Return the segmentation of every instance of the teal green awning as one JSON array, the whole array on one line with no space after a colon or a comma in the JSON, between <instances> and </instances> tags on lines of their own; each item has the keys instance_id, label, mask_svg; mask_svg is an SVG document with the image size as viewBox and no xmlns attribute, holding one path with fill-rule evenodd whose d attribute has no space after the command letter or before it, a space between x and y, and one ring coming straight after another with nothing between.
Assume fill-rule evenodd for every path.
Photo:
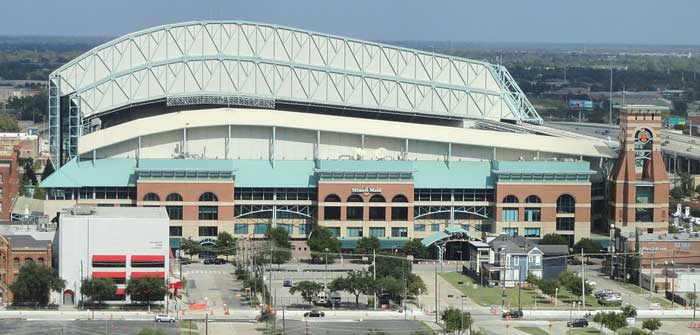
<instances>
[{"instance_id":1,"label":"teal green awning","mask_svg":"<svg viewBox=\"0 0 700 335\"><path fill-rule=\"evenodd\" d=\"M389 250L397 248L401 248L407 243L408 239L380 239L380 248L383 250ZM358 239L339 239L341 243L341 249L354 249L357 247L357 243Z\"/></svg>"}]
</instances>

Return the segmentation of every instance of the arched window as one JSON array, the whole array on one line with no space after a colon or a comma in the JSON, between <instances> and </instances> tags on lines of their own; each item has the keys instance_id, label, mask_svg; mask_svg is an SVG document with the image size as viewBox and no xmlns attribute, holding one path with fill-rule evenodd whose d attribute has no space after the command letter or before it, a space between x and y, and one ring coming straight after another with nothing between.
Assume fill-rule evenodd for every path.
<instances>
[{"instance_id":1,"label":"arched window","mask_svg":"<svg viewBox=\"0 0 700 335\"><path fill-rule=\"evenodd\" d=\"M20 259L16 257L13 260L13 264L15 269L18 269L20 266Z\"/></svg>"},{"instance_id":2,"label":"arched window","mask_svg":"<svg viewBox=\"0 0 700 335\"><path fill-rule=\"evenodd\" d=\"M391 221L408 221L408 207L397 207L395 206L391 208ZM407 203L408 199L403 195L397 195L392 198L392 203Z\"/></svg>"},{"instance_id":3,"label":"arched window","mask_svg":"<svg viewBox=\"0 0 700 335\"><path fill-rule=\"evenodd\" d=\"M348 206L346 209L346 220L363 220L364 211L362 206ZM364 202L361 196L355 194L348 197L347 200L348 203L360 203Z\"/></svg>"},{"instance_id":4,"label":"arched window","mask_svg":"<svg viewBox=\"0 0 700 335\"><path fill-rule=\"evenodd\" d=\"M341 208L338 206L329 206L327 205L323 207L323 220L341 220ZM324 202L339 202L341 201L340 197L335 194L330 194L326 196Z\"/></svg>"},{"instance_id":5,"label":"arched window","mask_svg":"<svg viewBox=\"0 0 700 335\"><path fill-rule=\"evenodd\" d=\"M218 201L218 197L213 193L209 192L205 192L199 197L199 201L202 202L214 202Z\"/></svg>"},{"instance_id":6,"label":"arched window","mask_svg":"<svg viewBox=\"0 0 700 335\"><path fill-rule=\"evenodd\" d=\"M348 197L347 202L364 202L361 196L355 194Z\"/></svg>"},{"instance_id":7,"label":"arched window","mask_svg":"<svg viewBox=\"0 0 700 335\"><path fill-rule=\"evenodd\" d=\"M503 203L519 203L519 200L516 196L512 195L508 195L503 199Z\"/></svg>"},{"instance_id":8,"label":"arched window","mask_svg":"<svg viewBox=\"0 0 700 335\"><path fill-rule=\"evenodd\" d=\"M44 265L45 261L44 262L44 258L39 258L38 257L37 262L39 265Z\"/></svg>"},{"instance_id":9,"label":"arched window","mask_svg":"<svg viewBox=\"0 0 700 335\"><path fill-rule=\"evenodd\" d=\"M541 207L526 207L524 210L524 220L527 222L541 222ZM533 195L529 195L525 200L526 203L531 204L540 204L541 200L539 196Z\"/></svg>"},{"instance_id":10,"label":"arched window","mask_svg":"<svg viewBox=\"0 0 700 335\"><path fill-rule=\"evenodd\" d=\"M575 200L572 196L568 194L565 194L560 196L557 200L557 213L575 213Z\"/></svg>"},{"instance_id":11,"label":"arched window","mask_svg":"<svg viewBox=\"0 0 700 335\"><path fill-rule=\"evenodd\" d=\"M535 195L529 195L525 200L526 203L541 203L541 198Z\"/></svg>"},{"instance_id":12,"label":"arched window","mask_svg":"<svg viewBox=\"0 0 700 335\"><path fill-rule=\"evenodd\" d=\"M150 192L152 193L148 193L143 197L143 201L160 201L160 199L158 195L154 193Z\"/></svg>"},{"instance_id":13,"label":"arched window","mask_svg":"<svg viewBox=\"0 0 700 335\"><path fill-rule=\"evenodd\" d=\"M369 209L369 220L374 221L386 221L386 208L383 206L380 207L372 206ZM371 196L369 200L370 203L386 203L385 199L382 195L376 194Z\"/></svg>"},{"instance_id":14,"label":"arched window","mask_svg":"<svg viewBox=\"0 0 700 335\"><path fill-rule=\"evenodd\" d=\"M171 193L166 197L166 201L175 202L180 202L182 201L182 197L177 193Z\"/></svg>"},{"instance_id":15,"label":"arched window","mask_svg":"<svg viewBox=\"0 0 700 335\"><path fill-rule=\"evenodd\" d=\"M329 194L331 195L327 195L324 201L327 202L340 202L340 197L334 194Z\"/></svg>"},{"instance_id":16,"label":"arched window","mask_svg":"<svg viewBox=\"0 0 700 335\"><path fill-rule=\"evenodd\" d=\"M24 264L29 264L33 263L33 259L29 257L27 257L28 258L25 258L24 262L26 263Z\"/></svg>"}]
</instances>

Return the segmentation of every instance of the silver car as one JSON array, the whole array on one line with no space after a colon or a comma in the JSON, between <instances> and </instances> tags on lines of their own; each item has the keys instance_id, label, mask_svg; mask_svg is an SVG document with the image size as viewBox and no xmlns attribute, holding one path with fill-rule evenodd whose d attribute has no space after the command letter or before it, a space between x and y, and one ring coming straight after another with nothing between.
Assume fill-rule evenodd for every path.
<instances>
[{"instance_id":1,"label":"silver car","mask_svg":"<svg viewBox=\"0 0 700 335\"><path fill-rule=\"evenodd\" d=\"M164 314L159 314L155 316L154 321L157 322L168 322L173 323L176 321L175 318Z\"/></svg>"}]
</instances>

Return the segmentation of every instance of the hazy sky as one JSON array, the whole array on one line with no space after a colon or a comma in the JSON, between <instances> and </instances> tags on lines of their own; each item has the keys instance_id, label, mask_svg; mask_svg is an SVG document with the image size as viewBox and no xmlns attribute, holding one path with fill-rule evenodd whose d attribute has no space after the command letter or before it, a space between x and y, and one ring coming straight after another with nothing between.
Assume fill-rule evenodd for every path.
<instances>
[{"instance_id":1,"label":"hazy sky","mask_svg":"<svg viewBox=\"0 0 700 335\"><path fill-rule=\"evenodd\" d=\"M52 35L115 36L166 23L207 19L245 20L271 23L372 40L424 40L494 42L564 42L587 43L700 44L700 0L443 0L245 0L3 0L0 6L0 35Z\"/></svg>"}]
</instances>

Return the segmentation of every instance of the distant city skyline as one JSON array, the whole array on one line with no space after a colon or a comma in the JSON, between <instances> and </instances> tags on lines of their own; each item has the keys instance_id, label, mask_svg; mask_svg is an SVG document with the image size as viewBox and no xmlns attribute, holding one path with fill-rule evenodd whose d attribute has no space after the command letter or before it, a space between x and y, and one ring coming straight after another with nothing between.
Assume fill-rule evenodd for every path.
<instances>
[{"instance_id":1,"label":"distant city skyline","mask_svg":"<svg viewBox=\"0 0 700 335\"><path fill-rule=\"evenodd\" d=\"M208 0L196 1L153 0L141 1L130 0L112 1L67 0L62 2L47 0L5 2L0 18L0 35L21 36L80 36L113 37L168 23L202 20L239 20L269 23L370 40L417 41L500 42L567 43L596 44L671 44L700 45L700 19L700 1L684 0L657 1L653 0L591 0L583 2L552 0L529 1L505 0L497 2L487 1L458 1L448 0L437 2L410 0L397 1L365 0L343 1L323 0L275 1L271 0L241 1Z\"/></svg>"}]
</instances>

